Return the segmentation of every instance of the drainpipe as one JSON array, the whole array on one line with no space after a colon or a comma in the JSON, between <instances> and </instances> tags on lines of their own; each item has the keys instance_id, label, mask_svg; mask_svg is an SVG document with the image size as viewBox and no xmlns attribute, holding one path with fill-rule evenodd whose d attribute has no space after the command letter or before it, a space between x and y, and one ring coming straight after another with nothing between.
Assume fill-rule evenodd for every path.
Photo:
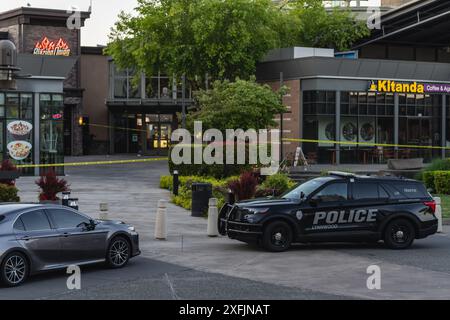
<instances>
[{"instance_id":1,"label":"drainpipe","mask_svg":"<svg viewBox=\"0 0 450 320\"><path fill-rule=\"evenodd\" d=\"M446 155L447 139L447 126L446 128L447 122L447 109L446 111L447 98L445 94L443 94L442 97L442 120L441 118L442 123L441 128L442 126L441 135L441 142L443 149L441 149L441 155L442 159L446 159Z\"/></svg>"},{"instance_id":2,"label":"drainpipe","mask_svg":"<svg viewBox=\"0 0 450 320\"><path fill-rule=\"evenodd\" d=\"M395 158L398 158L398 150L399 150L398 146L399 142L399 97L398 93L395 93L394 96L394 136L395 154Z\"/></svg>"},{"instance_id":3,"label":"drainpipe","mask_svg":"<svg viewBox=\"0 0 450 320\"><path fill-rule=\"evenodd\" d=\"M341 142L341 129L340 131L341 125L341 91L336 91L336 99L335 104L336 108L335 119L335 138L337 142ZM335 148L336 150L336 154L335 152L336 157L335 159L336 163L334 164L339 165L340 165L340 144L338 143Z\"/></svg>"}]
</instances>

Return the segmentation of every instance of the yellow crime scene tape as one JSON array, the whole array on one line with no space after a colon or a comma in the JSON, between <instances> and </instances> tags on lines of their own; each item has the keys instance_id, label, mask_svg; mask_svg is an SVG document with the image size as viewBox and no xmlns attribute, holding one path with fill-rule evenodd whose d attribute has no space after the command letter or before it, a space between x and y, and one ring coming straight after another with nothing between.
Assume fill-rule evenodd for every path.
<instances>
[{"instance_id":1,"label":"yellow crime scene tape","mask_svg":"<svg viewBox=\"0 0 450 320\"><path fill-rule=\"evenodd\" d=\"M35 164L17 165L16 168L34 168L59 167L80 166L103 165L126 164L137 163L141 163L161 161L166 161L169 159L166 157L164 158L149 158L145 159L123 160L100 161L82 162L63 163L47 164Z\"/></svg>"},{"instance_id":2,"label":"yellow crime scene tape","mask_svg":"<svg viewBox=\"0 0 450 320\"><path fill-rule=\"evenodd\" d=\"M287 142L310 143L334 144L348 146L358 146L375 147L398 148L423 149L446 150L450 150L450 147L416 145L391 144L362 142L326 140L292 138L284 138L280 140ZM128 160L93 161L49 164L31 164L17 165L16 168L31 168L66 167L82 166L103 165L125 164L140 163L163 161L167 161L169 157L161 157L159 158L152 158ZM87 124L90 126L96 127L111 128L121 130L140 132L146 132L146 130L121 127L115 127L106 125L94 124ZM202 144L178 144L178 146L184 146L188 147L197 146L206 146L209 144L206 143ZM270 142L266 143L270 145Z\"/></svg>"}]
</instances>

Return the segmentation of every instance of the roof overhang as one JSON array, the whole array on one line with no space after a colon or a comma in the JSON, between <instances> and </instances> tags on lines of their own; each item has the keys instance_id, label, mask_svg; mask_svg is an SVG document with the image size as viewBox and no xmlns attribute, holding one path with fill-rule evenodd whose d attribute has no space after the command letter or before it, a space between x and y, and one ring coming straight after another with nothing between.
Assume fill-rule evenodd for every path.
<instances>
[{"instance_id":1,"label":"roof overhang","mask_svg":"<svg viewBox=\"0 0 450 320\"><path fill-rule=\"evenodd\" d=\"M450 34L446 31L450 29L450 1L444 0L421 0L414 1L386 13L381 16L381 29L373 31L371 37L360 42L355 49L372 44L388 44L411 45L429 47L446 47L450 46Z\"/></svg>"}]
</instances>

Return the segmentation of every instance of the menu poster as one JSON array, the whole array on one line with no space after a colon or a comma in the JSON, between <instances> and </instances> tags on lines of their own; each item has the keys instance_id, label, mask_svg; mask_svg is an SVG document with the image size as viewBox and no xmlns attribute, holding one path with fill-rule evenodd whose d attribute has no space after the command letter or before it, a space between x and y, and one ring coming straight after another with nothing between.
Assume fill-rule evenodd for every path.
<instances>
[{"instance_id":1,"label":"menu poster","mask_svg":"<svg viewBox=\"0 0 450 320\"><path fill-rule=\"evenodd\" d=\"M8 138L8 143L7 148L9 152L11 158L18 161L22 161L26 159L30 156L32 148L32 135L33 125L29 122L21 120L17 120L8 122L7 126Z\"/></svg>"}]
</instances>

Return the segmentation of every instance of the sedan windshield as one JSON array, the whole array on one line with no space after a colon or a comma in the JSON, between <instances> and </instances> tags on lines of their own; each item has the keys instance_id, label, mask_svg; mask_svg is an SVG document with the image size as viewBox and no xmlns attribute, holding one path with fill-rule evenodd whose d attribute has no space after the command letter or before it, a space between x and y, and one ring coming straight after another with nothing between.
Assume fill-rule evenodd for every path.
<instances>
[{"instance_id":1,"label":"sedan windshield","mask_svg":"<svg viewBox=\"0 0 450 320\"><path fill-rule=\"evenodd\" d=\"M321 186L333 179L334 178L328 177L321 177L323 178L318 178L311 180L308 181L300 185L294 189L289 191L285 194L281 198L296 200L301 200L302 196L302 192L303 193L305 198L307 197Z\"/></svg>"}]
</instances>

